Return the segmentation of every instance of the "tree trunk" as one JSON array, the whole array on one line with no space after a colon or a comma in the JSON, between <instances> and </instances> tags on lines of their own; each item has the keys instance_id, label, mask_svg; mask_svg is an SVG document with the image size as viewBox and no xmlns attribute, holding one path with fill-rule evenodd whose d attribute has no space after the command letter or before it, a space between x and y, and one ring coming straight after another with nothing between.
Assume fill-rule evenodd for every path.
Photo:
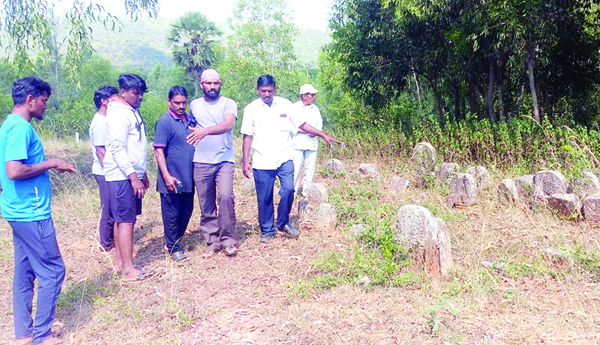
<instances>
[{"instance_id":1,"label":"tree trunk","mask_svg":"<svg viewBox=\"0 0 600 345\"><path fill-rule=\"evenodd\" d=\"M498 90L497 94L498 104L498 113L499 119L500 121L504 120L505 116L504 107L504 81L502 76L502 72L504 64L501 60L496 71L497 77L496 75L497 80Z\"/></svg>"},{"instance_id":2,"label":"tree trunk","mask_svg":"<svg viewBox=\"0 0 600 345\"><path fill-rule=\"evenodd\" d=\"M199 74L197 70L194 70L193 73L194 81L195 93L195 97L198 97L199 95Z\"/></svg>"},{"instance_id":3,"label":"tree trunk","mask_svg":"<svg viewBox=\"0 0 600 345\"><path fill-rule=\"evenodd\" d=\"M417 77L417 76L413 69L413 77L415 82L417 97L419 105L419 108L421 112L421 114L423 118L423 122L425 122L425 114L423 110L422 103L422 96L420 86Z\"/></svg>"},{"instance_id":4,"label":"tree trunk","mask_svg":"<svg viewBox=\"0 0 600 345\"><path fill-rule=\"evenodd\" d=\"M494 123L495 121L494 106L493 99L493 95L495 79L495 70L494 65L495 63L492 57L490 56L488 60L489 60L489 80L487 96L488 110L488 116L491 122Z\"/></svg>"},{"instance_id":5,"label":"tree trunk","mask_svg":"<svg viewBox=\"0 0 600 345\"><path fill-rule=\"evenodd\" d=\"M462 117L460 107L460 94L459 85L455 77L452 79L452 83L454 90L454 109L455 107L454 121L458 121L463 118Z\"/></svg>"},{"instance_id":6,"label":"tree trunk","mask_svg":"<svg viewBox=\"0 0 600 345\"><path fill-rule=\"evenodd\" d=\"M534 73L533 65L534 55L534 50L532 49L528 57L527 64L529 75L530 92L531 92L533 111L534 115L534 119L539 123L541 120L538 104L537 95L535 88Z\"/></svg>"},{"instance_id":7,"label":"tree trunk","mask_svg":"<svg viewBox=\"0 0 600 345\"><path fill-rule=\"evenodd\" d=\"M518 113L519 112L523 97L525 88L525 84L526 78L523 76L521 79L519 89L519 93L514 107L513 112L511 117L515 117Z\"/></svg>"},{"instance_id":8,"label":"tree trunk","mask_svg":"<svg viewBox=\"0 0 600 345\"><path fill-rule=\"evenodd\" d=\"M467 73L468 89L469 106L469 110L471 114L476 115L478 111L478 105L476 97L476 87L472 72L470 69Z\"/></svg>"}]
</instances>

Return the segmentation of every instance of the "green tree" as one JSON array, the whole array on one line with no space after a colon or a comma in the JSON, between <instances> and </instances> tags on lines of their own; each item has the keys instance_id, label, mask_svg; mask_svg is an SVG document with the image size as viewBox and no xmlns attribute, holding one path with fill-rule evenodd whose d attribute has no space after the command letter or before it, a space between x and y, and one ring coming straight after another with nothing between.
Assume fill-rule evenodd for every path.
<instances>
[{"instance_id":1,"label":"green tree","mask_svg":"<svg viewBox=\"0 0 600 345\"><path fill-rule=\"evenodd\" d=\"M174 62L180 66L184 67L192 77L194 81L195 94L197 97L199 93L198 84L201 71L211 65L215 58L213 50L213 46L221 34L214 22L208 20L206 16L199 12L188 12L174 23L168 38L173 50L173 54Z\"/></svg>"}]
</instances>

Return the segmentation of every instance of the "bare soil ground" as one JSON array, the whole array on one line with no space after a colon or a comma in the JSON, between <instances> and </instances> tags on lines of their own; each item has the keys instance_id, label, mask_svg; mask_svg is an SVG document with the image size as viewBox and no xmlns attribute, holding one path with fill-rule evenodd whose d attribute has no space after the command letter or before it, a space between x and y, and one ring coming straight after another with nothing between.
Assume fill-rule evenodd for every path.
<instances>
[{"instance_id":1,"label":"bare soil ground","mask_svg":"<svg viewBox=\"0 0 600 345\"><path fill-rule=\"evenodd\" d=\"M182 263L175 263L165 257L158 193L147 193L135 231L135 262L157 273L151 279L136 283L123 283L113 271L110 255L99 251L97 229L99 206L96 183L89 175L89 143L66 143L49 140L45 144L48 155L67 158L75 162L82 173L70 176L54 176L53 217L67 271L53 329L70 344L549 344L591 344L600 342L600 228L581 221L563 220L545 212L534 213L522 207L508 207L497 203L495 186L484 192L478 205L462 209L447 209L444 189L422 190L412 187L397 196L385 188L385 181L394 174L412 178L408 161L377 158L370 161L382 168L383 179L379 182L364 182L355 172L359 163L370 160L351 157L344 158L347 174L337 177L317 174L316 180L327 185L340 209L352 207L350 199L343 197L348 190L361 189L362 193L375 193L374 203L384 204L395 210L405 204L425 205L448 223L457 270L450 279L440 281L423 276L417 263L401 267L398 273L413 273L418 279L402 285L335 282L326 287L314 283L316 278L327 273L318 262L353 257L362 244L346 232L348 226L358 221L342 211L336 232L325 234L305 227L298 240L278 238L267 244L259 244L256 199L244 189L246 181L238 168L235 181L237 228L240 238L240 253L232 259L221 254L205 261L200 255L204 249L197 205L184 243L190 259ZM12 236L10 226L2 220L0 226L0 342L11 343L14 337L12 321ZM394 215L374 212L371 217L393 219ZM326 151L320 159L319 171L332 151ZM561 255L549 255L542 252L548 248L561 251ZM496 268L483 268L481 261L492 261Z\"/></svg>"}]
</instances>

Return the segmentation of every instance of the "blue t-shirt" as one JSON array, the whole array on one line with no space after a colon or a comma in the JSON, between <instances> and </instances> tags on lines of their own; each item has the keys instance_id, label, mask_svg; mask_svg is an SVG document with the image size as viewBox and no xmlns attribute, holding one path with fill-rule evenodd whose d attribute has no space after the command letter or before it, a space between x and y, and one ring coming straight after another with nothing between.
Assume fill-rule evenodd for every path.
<instances>
[{"instance_id":1,"label":"blue t-shirt","mask_svg":"<svg viewBox=\"0 0 600 345\"><path fill-rule=\"evenodd\" d=\"M29 165L43 162L45 157L41 140L34 130L31 124L17 114L10 114L0 128L0 181L2 188L0 196L0 207L2 215L7 221L28 222L42 220L50 218L51 214L50 204L51 200L51 187L48 171L27 179L12 180L7 177L6 170L6 162L13 161L20 161Z\"/></svg>"}]
</instances>

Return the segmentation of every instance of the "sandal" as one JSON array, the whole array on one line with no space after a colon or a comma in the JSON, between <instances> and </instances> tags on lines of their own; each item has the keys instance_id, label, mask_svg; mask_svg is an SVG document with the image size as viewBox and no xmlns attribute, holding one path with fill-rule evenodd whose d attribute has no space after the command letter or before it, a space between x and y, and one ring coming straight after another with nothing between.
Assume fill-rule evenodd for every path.
<instances>
[{"instance_id":1,"label":"sandal","mask_svg":"<svg viewBox=\"0 0 600 345\"><path fill-rule=\"evenodd\" d=\"M235 245L229 245L225 247L224 252L225 255L231 257L237 255L238 249Z\"/></svg>"}]
</instances>

